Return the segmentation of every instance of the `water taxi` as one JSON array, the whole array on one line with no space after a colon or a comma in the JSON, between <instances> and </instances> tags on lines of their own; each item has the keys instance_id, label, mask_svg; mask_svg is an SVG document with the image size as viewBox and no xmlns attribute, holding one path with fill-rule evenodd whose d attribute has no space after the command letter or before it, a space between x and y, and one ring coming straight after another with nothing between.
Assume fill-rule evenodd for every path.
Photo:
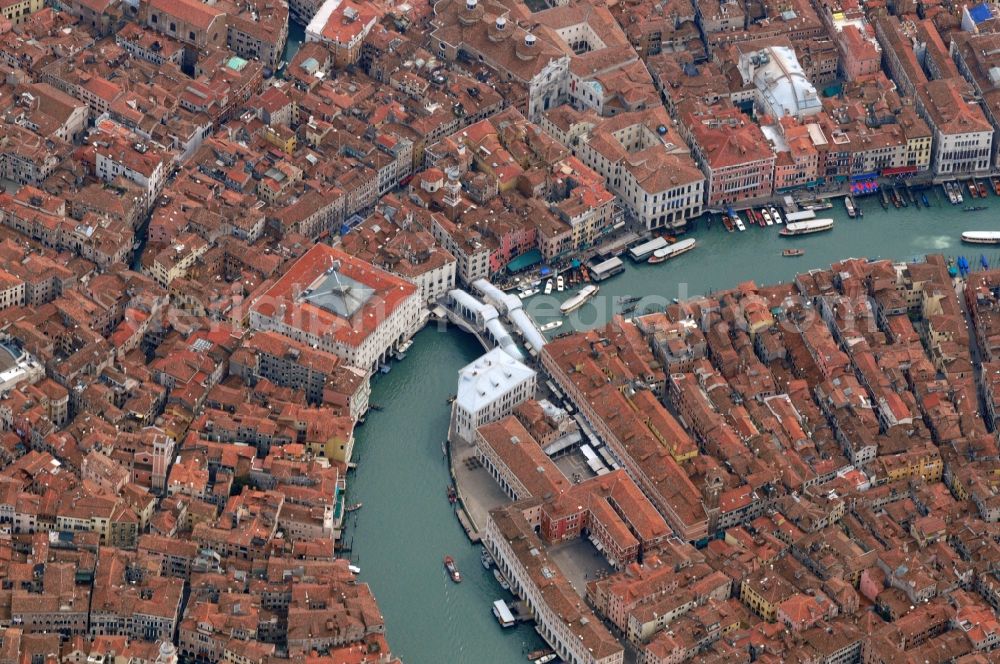
<instances>
[{"instance_id":1,"label":"water taxi","mask_svg":"<svg viewBox=\"0 0 1000 664\"><path fill-rule=\"evenodd\" d=\"M456 583L460 583L462 579L461 575L455 563L454 559L450 556L444 556L444 566L452 581Z\"/></svg>"},{"instance_id":2,"label":"water taxi","mask_svg":"<svg viewBox=\"0 0 1000 664\"><path fill-rule=\"evenodd\" d=\"M746 230L746 227L743 221L737 213L733 212L732 217L734 223L738 231L742 232Z\"/></svg>"},{"instance_id":3,"label":"water taxi","mask_svg":"<svg viewBox=\"0 0 1000 664\"><path fill-rule=\"evenodd\" d=\"M547 279L544 289L544 294L549 296L552 292L553 288L553 284L551 279L549 279L548 281Z\"/></svg>"},{"instance_id":4,"label":"water taxi","mask_svg":"<svg viewBox=\"0 0 1000 664\"><path fill-rule=\"evenodd\" d=\"M598 286L591 284L581 289L578 293L563 303L560 307L561 313L566 314L576 310L584 304L598 292L599 288Z\"/></svg>"},{"instance_id":5,"label":"water taxi","mask_svg":"<svg viewBox=\"0 0 1000 664\"><path fill-rule=\"evenodd\" d=\"M562 326L563 322L562 320L556 320L545 324L539 327L540 332L545 332L557 329Z\"/></svg>"},{"instance_id":6,"label":"water taxi","mask_svg":"<svg viewBox=\"0 0 1000 664\"><path fill-rule=\"evenodd\" d=\"M357 502L345 507L345 512L353 512L359 509L363 506L363 502Z\"/></svg>"},{"instance_id":7,"label":"water taxi","mask_svg":"<svg viewBox=\"0 0 1000 664\"><path fill-rule=\"evenodd\" d=\"M773 206L770 207L770 212L773 219L776 224L782 224L783 222L782 218L777 208Z\"/></svg>"},{"instance_id":8,"label":"water taxi","mask_svg":"<svg viewBox=\"0 0 1000 664\"><path fill-rule=\"evenodd\" d=\"M973 180L970 180L967 184L968 189L970 194L973 198L979 198L979 193L978 188Z\"/></svg>"},{"instance_id":9,"label":"water taxi","mask_svg":"<svg viewBox=\"0 0 1000 664\"><path fill-rule=\"evenodd\" d=\"M850 196L845 196L844 200L844 204L847 214L849 218L856 218L856 210L854 206L853 202Z\"/></svg>"},{"instance_id":10,"label":"water taxi","mask_svg":"<svg viewBox=\"0 0 1000 664\"><path fill-rule=\"evenodd\" d=\"M565 287L565 280L562 274L557 277L557 292L563 292Z\"/></svg>"},{"instance_id":11,"label":"water taxi","mask_svg":"<svg viewBox=\"0 0 1000 664\"><path fill-rule=\"evenodd\" d=\"M767 208L762 208L761 213L765 222L767 226L771 226L774 222Z\"/></svg>"},{"instance_id":12,"label":"water taxi","mask_svg":"<svg viewBox=\"0 0 1000 664\"><path fill-rule=\"evenodd\" d=\"M349 571L356 575L360 574L361 573L361 569L357 566L349 563L348 567Z\"/></svg>"},{"instance_id":13,"label":"water taxi","mask_svg":"<svg viewBox=\"0 0 1000 664\"><path fill-rule=\"evenodd\" d=\"M830 230L833 226L833 219L828 218L822 219L814 219L786 224L785 228L780 231L780 234L784 236L792 236L808 234Z\"/></svg>"}]
</instances>

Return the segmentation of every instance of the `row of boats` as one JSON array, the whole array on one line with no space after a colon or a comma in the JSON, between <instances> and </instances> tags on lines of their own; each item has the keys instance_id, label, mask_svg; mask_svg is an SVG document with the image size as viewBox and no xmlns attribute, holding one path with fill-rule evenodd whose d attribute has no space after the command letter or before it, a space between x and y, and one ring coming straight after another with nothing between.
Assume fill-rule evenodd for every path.
<instances>
[{"instance_id":1,"label":"row of boats","mask_svg":"<svg viewBox=\"0 0 1000 664\"><path fill-rule=\"evenodd\" d=\"M773 206L767 206L757 210L750 208L745 211L748 217L748 223L753 224L755 223L762 227L770 226L783 223L783 219L781 214L777 208ZM732 232L735 230L742 232L746 230L747 225L737 211L730 209L722 215L722 222L727 231Z\"/></svg>"},{"instance_id":2,"label":"row of boats","mask_svg":"<svg viewBox=\"0 0 1000 664\"><path fill-rule=\"evenodd\" d=\"M956 205L963 203L962 186L956 181L952 181L941 184L951 204ZM969 194L973 198L986 198L988 195L988 188L984 182L975 179L971 179L965 183ZM990 177L989 181L994 193L1000 197L1000 178L996 177ZM980 207L968 208L967 206L966 211L972 211L985 208Z\"/></svg>"}]
</instances>

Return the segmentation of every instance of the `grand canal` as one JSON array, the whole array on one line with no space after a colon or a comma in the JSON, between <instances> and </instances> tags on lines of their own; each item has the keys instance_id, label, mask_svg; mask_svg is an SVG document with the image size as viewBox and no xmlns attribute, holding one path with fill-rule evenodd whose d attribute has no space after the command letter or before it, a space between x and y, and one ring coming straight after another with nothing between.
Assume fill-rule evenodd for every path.
<instances>
[{"instance_id":1,"label":"grand canal","mask_svg":"<svg viewBox=\"0 0 1000 664\"><path fill-rule=\"evenodd\" d=\"M468 542L445 497L448 472L441 449L448 423L447 396L454 393L457 370L480 354L482 349L466 334L426 329L418 335L405 360L394 364L391 374L376 377L371 400L384 408L358 429L355 456L360 468L349 478L349 501L363 501L365 507L351 516L345 539L353 545L352 555L362 570L361 578L371 584L385 617L390 646L408 664L525 662L524 651L542 645L530 626L503 632L490 613L491 601L506 595L479 563L479 549ZM600 298L580 309L560 330L589 327L606 322L616 297L654 295L666 299L728 288L750 278L761 284L789 280L798 272L825 267L846 257L910 259L930 253L967 256L974 266L983 253L992 265L1000 263L998 248L961 245L958 237L963 230L1000 230L1000 200L994 196L965 204L990 206L986 211L966 213L946 202L938 189L930 196L932 207L882 210L875 198L862 199L864 219L848 219L839 200L832 209L818 214L835 218L835 228L829 232L789 239L778 236L779 227L751 227L746 232L728 234L717 222L707 229L703 224L689 236L698 239L697 249L660 265L629 265L626 272L601 283ZM440 563L445 554L453 555L466 578L459 586L449 582ZM527 306L542 323L552 318L554 306L539 295ZM805 255L798 258L781 257L782 248L804 248Z\"/></svg>"}]
</instances>

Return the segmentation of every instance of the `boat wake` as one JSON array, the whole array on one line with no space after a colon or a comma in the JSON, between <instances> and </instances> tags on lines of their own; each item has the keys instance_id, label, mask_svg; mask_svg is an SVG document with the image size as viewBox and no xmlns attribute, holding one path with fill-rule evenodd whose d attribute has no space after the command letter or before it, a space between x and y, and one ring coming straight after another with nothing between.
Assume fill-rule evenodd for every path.
<instances>
[{"instance_id":1,"label":"boat wake","mask_svg":"<svg viewBox=\"0 0 1000 664\"><path fill-rule=\"evenodd\" d=\"M936 236L918 236L913 239L915 243L922 248L926 247L929 249L941 250L946 249L952 245L952 237L945 235L938 235Z\"/></svg>"}]
</instances>

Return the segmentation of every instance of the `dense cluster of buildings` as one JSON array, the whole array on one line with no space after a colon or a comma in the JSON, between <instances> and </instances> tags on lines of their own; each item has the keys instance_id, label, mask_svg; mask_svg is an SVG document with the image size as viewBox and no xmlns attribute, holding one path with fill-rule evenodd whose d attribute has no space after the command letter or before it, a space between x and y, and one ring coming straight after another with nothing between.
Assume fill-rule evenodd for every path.
<instances>
[{"instance_id":1,"label":"dense cluster of buildings","mask_svg":"<svg viewBox=\"0 0 1000 664\"><path fill-rule=\"evenodd\" d=\"M376 0L67 0L14 0L0 5L0 662L225 661L234 664L391 664L376 598L338 553L356 428L369 408L369 378L402 352L442 301L499 275L568 260L619 230L679 228L701 213L810 186L919 175L949 178L1000 166L1000 20L996 7L935 0L698 0L559 1L481 0L393 3ZM984 661L1000 639L996 618L1000 457L994 432L1000 412L1000 276L979 272L957 293L940 258L918 263L848 261L781 286L742 285L733 291L533 347L530 361L497 349L463 371L451 423L510 499L482 528L485 543L559 655L568 661L618 664L627 646L645 664L702 660L831 662ZM562 571L553 547L585 537L596 543L613 572L577 589ZM566 477L550 457L576 449L587 438L609 465L594 477ZM527 314L500 299L481 306L516 329ZM575 417L537 396L548 383L564 396ZM286 49L293 19L305 40Z\"/></svg>"},{"instance_id":2,"label":"dense cluster of buildings","mask_svg":"<svg viewBox=\"0 0 1000 664\"><path fill-rule=\"evenodd\" d=\"M912 662L986 662L1000 643L996 576L1000 555L996 420L1000 411L1000 271L979 272L957 290L941 256L910 263L852 259L800 275L790 284L762 286L749 282L708 297L698 297L628 320L618 317L600 329L563 335L542 348L538 380L563 406L497 385L493 366L469 365L483 385L479 397L497 402L468 444L510 500L491 510L482 531L485 545L513 589L530 604L540 632L565 661L610 664L624 661L626 649L645 664L693 661ZM574 586L579 561L566 563L565 541L589 539L609 568ZM580 444L593 472L564 473L560 459Z\"/></svg>"}]
</instances>

